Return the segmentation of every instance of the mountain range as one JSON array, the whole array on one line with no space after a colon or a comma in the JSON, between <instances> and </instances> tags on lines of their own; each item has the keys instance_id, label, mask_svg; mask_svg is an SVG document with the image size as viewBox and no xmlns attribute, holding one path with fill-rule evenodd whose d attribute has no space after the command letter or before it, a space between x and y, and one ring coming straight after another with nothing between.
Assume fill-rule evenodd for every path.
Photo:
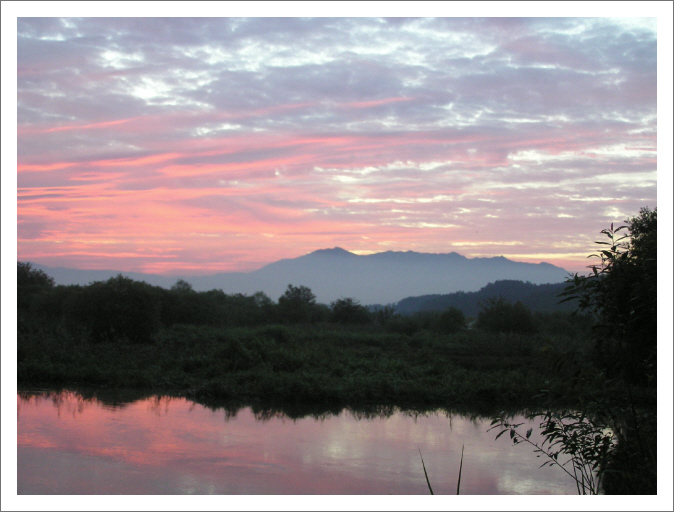
<instances>
[{"instance_id":1,"label":"mountain range","mask_svg":"<svg viewBox=\"0 0 674 512\"><path fill-rule=\"evenodd\" d=\"M76 284L85 285L95 281L103 281L118 274L150 284L170 288L179 278L189 282L196 291L219 289L229 294L237 293L252 294L260 290L274 300L283 294L289 285L310 287L319 302L327 304L339 298L351 297L365 305L395 303L407 297L435 294L447 294L460 291L472 292L498 280L517 280L534 284L561 283L570 275L566 270L548 263L532 263L516 262L503 257L467 258L455 252L438 254L428 253L387 251L368 255L358 255L337 247L332 249L321 249L296 258L282 259L249 273L221 273L205 276L168 276L108 270L84 270L64 268L54 268L32 263L33 268L42 270L52 277L57 284Z\"/></svg>"},{"instance_id":2,"label":"mountain range","mask_svg":"<svg viewBox=\"0 0 674 512\"><path fill-rule=\"evenodd\" d=\"M429 311L443 311L450 307L459 308L467 317L477 317L482 308L482 304L491 298L501 297L506 300L513 303L520 301L533 312L543 311L547 312L558 311L572 312L578 309L578 300L571 300L561 303L562 298L560 294L567 288L568 283L533 284L532 283L513 280L500 280L488 284L476 292L467 292L461 291L448 294L436 294L404 298L396 304L396 313L406 314Z\"/></svg>"}]
</instances>

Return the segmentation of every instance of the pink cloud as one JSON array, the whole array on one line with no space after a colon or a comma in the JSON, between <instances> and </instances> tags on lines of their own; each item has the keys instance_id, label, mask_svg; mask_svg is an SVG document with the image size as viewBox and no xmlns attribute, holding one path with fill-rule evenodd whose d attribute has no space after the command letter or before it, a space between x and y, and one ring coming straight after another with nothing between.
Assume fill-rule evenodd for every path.
<instances>
[{"instance_id":1,"label":"pink cloud","mask_svg":"<svg viewBox=\"0 0 674 512\"><path fill-rule=\"evenodd\" d=\"M410 101L414 100L414 98L402 97L395 97L391 98L388 98L377 100L354 102L344 104L345 107L350 108L358 109L365 108L370 108L383 105L394 103Z\"/></svg>"},{"instance_id":2,"label":"pink cloud","mask_svg":"<svg viewBox=\"0 0 674 512\"><path fill-rule=\"evenodd\" d=\"M17 178L18 258L47 264L72 258L79 265L174 272L250 269L263 263L337 245L354 250L374 251L390 249L448 253L459 242L465 255L510 254L576 264L588 238L622 215L636 214L640 206L657 206L655 68L656 31L625 28L610 20L544 19L417 19L411 23L425 30L413 31L367 19L329 21L338 29L325 31L317 20L302 22L310 44L304 46L282 19L263 27L257 18L239 22L251 29L248 36L214 28L229 23L224 19L189 23L156 19L150 27L117 19L72 19L68 28L31 18L19 20ZM98 44L81 45L75 34L93 38L105 34ZM438 32L459 34L456 39L428 37ZM521 246L498 246L508 240L522 242Z\"/></svg>"}]
</instances>

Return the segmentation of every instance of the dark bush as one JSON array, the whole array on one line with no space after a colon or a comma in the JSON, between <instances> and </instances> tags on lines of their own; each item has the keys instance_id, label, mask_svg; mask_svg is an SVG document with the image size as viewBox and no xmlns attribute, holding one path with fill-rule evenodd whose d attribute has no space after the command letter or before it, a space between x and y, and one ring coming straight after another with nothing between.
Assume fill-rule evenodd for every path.
<instances>
[{"instance_id":1,"label":"dark bush","mask_svg":"<svg viewBox=\"0 0 674 512\"><path fill-rule=\"evenodd\" d=\"M72 323L83 325L90 331L94 339L101 341L109 340L114 341L125 339L135 343L148 343L160 327L160 302L158 292L150 285L124 277L121 274L104 282L95 282L72 294L65 306L66 317Z\"/></svg>"},{"instance_id":2,"label":"dark bush","mask_svg":"<svg viewBox=\"0 0 674 512\"><path fill-rule=\"evenodd\" d=\"M57 285L49 291L38 296L34 301L35 309L39 311L41 316L47 319L53 320L58 322L62 320L66 312L66 306L74 295L80 294L82 290L82 286L78 285Z\"/></svg>"},{"instance_id":3,"label":"dark bush","mask_svg":"<svg viewBox=\"0 0 674 512\"><path fill-rule=\"evenodd\" d=\"M30 263L24 262L17 262L17 306L19 311L26 312L34 308L33 304L36 298L52 290L54 286L54 279L41 270L34 269Z\"/></svg>"},{"instance_id":4,"label":"dark bush","mask_svg":"<svg viewBox=\"0 0 674 512\"><path fill-rule=\"evenodd\" d=\"M594 322L591 316L586 314L575 314L571 312L562 311L544 312L541 311L533 313L537 328L537 332L551 336L563 336L574 340L591 338L592 333L592 326Z\"/></svg>"},{"instance_id":5,"label":"dark bush","mask_svg":"<svg viewBox=\"0 0 674 512\"><path fill-rule=\"evenodd\" d=\"M164 290L161 291L161 320L164 325L168 327L177 324L199 325L207 323L207 319L200 300L199 294L193 290L190 284L182 280L178 280L168 291Z\"/></svg>"},{"instance_id":6,"label":"dark bush","mask_svg":"<svg viewBox=\"0 0 674 512\"><path fill-rule=\"evenodd\" d=\"M436 322L436 330L442 333L453 333L461 331L467 328L467 321L463 312L455 307L450 307L438 315Z\"/></svg>"},{"instance_id":7,"label":"dark bush","mask_svg":"<svg viewBox=\"0 0 674 512\"><path fill-rule=\"evenodd\" d=\"M624 377L634 383L655 385L657 364L657 209L641 208L639 216L626 221L627 225L601 230L608 240L595 242L605 247L597 254L591 255L600 259L599 263L590 267L592 271L588 276L574 275L568 282L568 286L562 295L568 300L577 300L581 311L591 313L598 321L595 330L595 362L606 370L614 377ZM623 229L627 230L627 234L621 236L617 233Z\"/></svg>"},{"instance_id":8,"label":"dark bush","mask_svg":"<svg viewBox=\"0 0 674 512\"><path fill-rule=\"evenodd\" d=\"M319 317L323 316L323 312L318 309L316 302L316 297L308 287L304 286L295 287L289 284L286 291L278 300L278 309L281 321L290 324L314 322L320 319Z\"/></svg>"},{"instance_id":9,"label":"dark bush","mask_svg":"<svg viewBox=\"0 0 674 512\"><path fill-rule=\"evenodd\" d=\"M333 322L344 324L364 324L369 323L371 319L371 315L367 308L361 305L357 300L350 298L342 298L331 303L332 317Z\"/></svg>"},{"instance_id":10,"label":"dark bush","mask_svg":"<svg viewBox=\"0 0 674 512\"><path fill-rule=\"evenodd\" d=\"M487 299L481 305L482 310L479 312L476 324L477 327L488 332L499 333L515 333L528 334L536 332L536 324L530 309L520 301L513 304L507 301L502 297Z\"/></svg>"},{"instance_id":11,"label":"dark bush","mask_svg":"<svg viewBox=\"0 0 674 512\"><path fill-rule=\"evenodd\" d=\"M411 315L394 314L389 320L387 324L387 329L392 332L411 336L423 330L433 330L438 315L434 312L418 312Z\"/></svg>"},{"instance_id":12,"label":"dark bush","mask_svg":"<svg viewBox=\"0 0 674 512\"><path fill-rule=\"evenodd\" d=\"M376 322L380 325L386 325L390 319L395 313L396 308L394 304L388 304L384 306L378 305L372 308L371 311L373 315Z\"/></svg>"}]
</instances>

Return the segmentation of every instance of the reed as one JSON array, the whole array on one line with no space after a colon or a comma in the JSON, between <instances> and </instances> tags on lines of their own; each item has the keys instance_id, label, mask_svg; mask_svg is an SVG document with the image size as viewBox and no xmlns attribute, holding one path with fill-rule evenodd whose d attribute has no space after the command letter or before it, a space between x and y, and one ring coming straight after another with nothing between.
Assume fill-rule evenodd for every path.
<instances>
[{"instance_id":1,"label":"reed","mask_svg":"<svg viewBox=\"0 0 674 512\"><path fill-rule=\"evenodd\" d=\"M434 495L428 476L420 449L419 448L420 458L421 456L422 465L429 491L431 495Z\"/></svg>"},{"instance_id":2,"label":"reed","mask_svg":"<svg viewBox=\"0 0 674 512\"><path fill-rule=\"evenodd\" d=\"M462 468L464 452L465 445L462 445L462 451L460 463L459 473L458 477L456 494L459 495L460 493L460 486L461 482ZM419 448L420 456L424 473L429 491L432 496L434 493L431 485L429 479L425 466L423 457Z\"/></svg>"},{"instance_id":3,"label":"reed","mask_svg":"<svg viewBox=\"0 0 674 512\"><path fill-rule=\"evenodd\" d=\"M463 458L464 450L464 446L466 445L462 445L462 453L461 458L460 467L457 485L457 490L456 494L459 495L460 493L460 488L462 469Z\"/></svg>"}]
</instances>

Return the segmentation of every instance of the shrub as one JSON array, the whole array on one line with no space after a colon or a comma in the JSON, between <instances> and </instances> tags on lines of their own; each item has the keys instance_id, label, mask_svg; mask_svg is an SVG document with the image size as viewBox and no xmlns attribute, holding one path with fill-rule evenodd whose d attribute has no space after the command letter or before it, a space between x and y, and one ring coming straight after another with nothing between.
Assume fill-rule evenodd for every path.
<instances>
[{"instance_id":1,"label":"shrub","mask_svg":"<svg viewBox=\"0 0 674 512\"><path fill-rule=\"evenodd\" d=\"M441 313L440 313L436 322L437 330L442 333L453 333L461 331L467 328L467 321L463 312L455 307L450 307Z\"/></svg>"},{"instance_id":2,"label":"shrub","mask_svg":"<svg viewBox=\"0 0 674 512\"><path fill-rule=\"evenodd\" d=\"M606 247L597 254L591 255L600 259L600 263L590 266L591 272L588 276L575 275L568 281L569 285L562 295L568 300L578 300L580 311L589 312L597 319L596 340L596 361L613 376L622 376L634 383L655 383L657 348L657 209L641 208L639 216L626 221L626 225L601 231L609 240L596 243ZM627 229L628 235L618 236L618 232Z\"/></svg>"},{"instance_id":3,"label":"shrub","mask_svg":"<svg viewBox=\"0 0 674 512\"><path fill-rule=\"evenodd\" d=\"M416 312L415 314L409 315L394 314L389 320L387 324L387 329L392 332L411 336L423 330L431 330L433 326L436 315L432 312Z\"/></svg>"},{"instance_id":4,"label":"shrub","mask_svg":"<svg viewBox=\"0 0 674 512\"><path fill-rule=\"evenodd\" d=\"M35 299L54 288L54 279L41 270L34 269L30 263L24 262L17 262L17 306L19 310L30 310Z\"/></svg>"},{"instance_id":5,"label":"shrub","mask_svg":"<svg viewBox=\"0 0 674 512\"><path fill-rule=\"evenodd\" d=\"M391 318L395 313L395 309L396 309L394 304L388 304L384 306L379 305L375 306L372 310L372 314L373 314L376 322L381 325L386 325Z\"/></svg>"},{"instance_id":6,"label":"shrub","mask_svg":"<svg viewBox=\"0 0 674 512\"><path fill-rule=\"evenodd\" d=\"M296 287L290 284L286 291L278 300L278 308L281 319L287 323L298 323L315 321L317 312L316 303L316 297L308 287L304 286Z\"/></svg>"},{"instance_id":7,"label":"shrub","mask_svg":"<svg viewBox=\"0 0 674 512\"><path fill-rule=\"evenodd\" d=\"M371 321L371 317L370 312L356 300L351 298L343 298L332 302L330 306L332 311L332 320L337 323L346 324L365 324Z\"/></svg>"},{"instance_id":8,"label":"shrub","mask_svg":"<svg viewBox=\"0 0 674 512\"><path fill-rule=\"evenodd\" d=\"M83 288L77 293L72 294L65 308L67 317L70 321L86 326L90 331L94 338L100 341L125 339L137 343L146 343L151 341L151 336L160 329L160 321L159 296L153 287L143 282L137 282L120 274L106 282L95 282Z\"/></svg>"},{"instance_id":9,"label":"shrub","mask_svg":"<svg viewBox=\"0 0 674 512\"><path fill-rule=\"evenodd\" d=\"M490 332L499 333L515 333L528 334L536 331L536 324L529 308L520 301L513 304L501 297L488 299L481 304L482 309L478 315L476 326L480 329Z\"/></svg>"}]
</instances>

